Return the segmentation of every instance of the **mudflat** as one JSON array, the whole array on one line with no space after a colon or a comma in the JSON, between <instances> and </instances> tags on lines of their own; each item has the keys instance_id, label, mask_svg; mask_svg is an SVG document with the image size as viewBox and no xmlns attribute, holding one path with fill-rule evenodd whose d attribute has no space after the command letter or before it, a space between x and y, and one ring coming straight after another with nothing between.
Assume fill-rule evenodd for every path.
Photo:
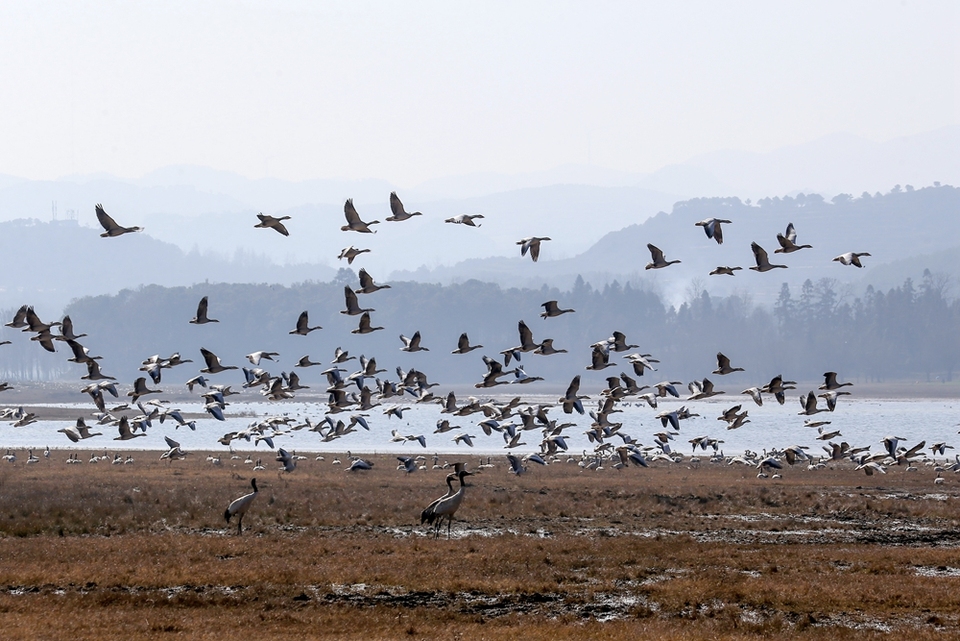
<instances>
[{"instance_id":1,"label":"mudflat","mask_svg":"<svg viewBox=\"0 0 960 641\"><path fill-rule=\"evenodd\" d=\"M740 465L655 463L648 468L586 470L573 461L534 467L518 478L496 456L488 469L466 458L471 477L448 539L445 525L439 538L419 522L421 509L445 492L446 468L399 472L395 456L373 456L373 470L347 473L347 454L300 460L294 473L282 473L264 452L265 471L221 453L219 465L197 452L180 461L159 461L159 452L132 452L132 463L66 463L67 452L57 451L35 463L0 461L0 625L5 639L289 638L604 638L764 638L859 639L906 633L917 639L956 638L960 626L960 520L957 509L960 478L948 470L937 485L934 466L890 467L886 475L866 476L844 460L818 470L785 466L782 479L757 479L757 469ZM222 515L230 501L248 492L254 475L260 487L240 533Z\"/></svg>"}]
</instances>

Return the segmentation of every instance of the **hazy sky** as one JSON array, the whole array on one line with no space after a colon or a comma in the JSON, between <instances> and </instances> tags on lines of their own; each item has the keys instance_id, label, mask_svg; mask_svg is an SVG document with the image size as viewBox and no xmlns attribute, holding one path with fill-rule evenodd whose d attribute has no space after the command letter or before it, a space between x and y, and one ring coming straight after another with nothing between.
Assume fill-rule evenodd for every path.
<instances>
[{"instance_id":1,"label":"hazy sky","mask_svg":"<svg viewBox=\"0 0 960 641\"><path fill-rule=\"evenodd\" d=\"M196 164L234 171L252 178L382 178L406 187L434 177L485 171L510 173L548 169L566 163L583 163L630 171L650 171L704 152L729 148L762 152L843 131L877 141L960 123L960 6L955 0L882 2L556 2L212 2L2 2L0 6L0 172L31 178L106 172L130 178L169 164Z\"/></svg>"}]
</instances>

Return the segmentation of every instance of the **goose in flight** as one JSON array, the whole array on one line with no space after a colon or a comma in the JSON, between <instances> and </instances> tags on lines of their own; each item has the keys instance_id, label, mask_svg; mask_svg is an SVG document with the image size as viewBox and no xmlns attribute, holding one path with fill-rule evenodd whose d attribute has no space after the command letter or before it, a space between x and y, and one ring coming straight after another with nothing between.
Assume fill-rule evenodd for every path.
<instances>
[{"instance_id":1,"label":"goose in flight","mask_svg":"<svg viewBox=\"0 0 960 641\"><path fill-rule=\"evenodd\" d=\"M708 238L713 239L719 244L723 244L723 238L721 224L731 224L732 221L723 219L719 219L710 217L694 224L697 226L701 226Z\"/></svg>"},{"instance_id":2,"label":"goose in flight","mask_svg":"<svg viewBox=\"0 0 960 641\"><path fill-rule=\"evenodd\" d=\"M144 231L142 227L123 227L117 224L113 218L106 213L101 204L97 204L95 210L99 222L105 231L99 236L104 237L113 237L122 235L128 233Z\"/></svg>"},{"instance_id":3,"label":"goose in flight","mask_svg":"<svg viewBox=\"0 0 960 641\"><path fill-rule=\"evenodd\" d=\"M421 339L420 332L416 331L410 338L400 334L400 340L404 343L404 347L400 348L401 351L410 352L425 351L429 351L429 348L421 347L420 343Z\"/></svg>"},{"instance_id":4,"label":"goose in flight","mask_svg":"<svg viewBox=\"0 0 960 641\"><path fill-rule=\"evenodd\" d=\"M731 367L730 359L720 352L717 352L717 362L718 364L717 369L712 372L713 374L724 375L739 371L746 371L742 368L738 367Z\"/></svg>"},{"instance_id":5,"label":"goose in flight","mask_svg":"<svg viewBox=\"0 0 960 641\"><path fill-rule=\"evenodd\" d=\"M754 254L756 265L748 269L760 272L764 272L769 271L775 268L787 268L786 265L771 264L769 261L767 252L760 245L755 242L751 242L751 248Z\"/></svg>"},{"instance_id":6,"label":"goose in flight","mask_svg":"<svg viewBox=\"0 0 960 641\"><path fill-rule=\"evenodd\" d=\"M422 215L421 212L406 212L402 203L395 191L390 193L390 204L392 216L386 218L385 221L403 221L415 216Z\"/></svg>"},{"instance_id":7,"label":"goose in flight","mask_svg":"<svg viewBox=\"0 0 960 641\"><path fill-rule=\"evenodd\" d=\"M353 204L352 198L346 200L344 207L344 212L347 224L341 227L341 231L356 231L362 233L377 233L369 228L370 225L379 224L379 221L373 220L368 223L361 220L359 215Z\"/></svg>"},{"instance_id":8,"label":"goose in flight","mask_svg":"<svg viewBox=\"0 0 960 641\"><path fill-rule=\"evenodd\" d=\"M374 279L362 267L359 272L359 276L361 287L354 292L357 294L363 293L368 294L373 293L382 289L387 289L391 287L390 285L379 285L375 284Z\"/></svg>"},{"instance_id":9,"label":"goose in flight","mask_svg":"<svg viewBox=\"0 0 960 641\"><path fill-rule=\"evenodd\" d=\"M547 356L560 353L567 353L567 349L558 349L553 347L553 343L554 339L550 338L543 340L533 353L537 355L542 355Z\"/></svg>"},{"instance_id":10,"label":"goose in flight","mask_svg":"<svg viewBox=\"0 0 960 641\"><path fill-rule=\"evenodd\" d=\"M580 375L576 375L572 380L567 389L564 396L557 400L561 405L564 413L570 414L575 410L582 415L585 413L581 400L589 397L579 395Z\"/></svg>"},{"instance_id":11,"label":"goose in flight","mask_svg":"<svg viewBox=\"0 0 960 641\"><path fill-rule=\"evenodd\" d=\"M86 363L88 371L88 375L81 376L81 380L89 380L93 381L100 380L116 380L115 377L108 376L102 373L96 360L91 360Z\"/></svg>"},{"instance_id":12,"label":"goose in flight","mask_svg":"<svg viewBox=\"0 0 960 641\"><path fill-rule=\"evenodd\" d=\"M472 215L468 214L461 214L457 216L445 219L445 223L461 224L473 227L478 227L482 224L475 223L473 219L481 219L485 217L481 214Z\"/></svg>"},{"instance_id":13,"label":"goose in flight","mask_svg":"<svg viewBox=\"0 0 960 641\"><path fill-rule=\"evenodd\" d=\"M200 373L211 374L216 374L228 370L234 370L239 368L236 366L223 366L219 358L216 354L202 347L201 346L200 350L205 362L206 367L200 370Z\"/></svg>"},{"instance_id":14,"label":"goose in flight","mask_svg":"<svg viewBox=\"0 0 960 641\"><path fill-rule=\"evenodd\" d=\"M353 260L359 255L363 253L367 253L371 251L370 249L358 249L352 246L347 247L342 250L338 257L341 260L345 258L348 260L348 264L352 264Z\"/></svg>"},{"instance_id":15,"label":"goose in flight","mask_svg":"<svg viewBox=\"0 0 960 641\"><path fill-rule=\"evenodd\" d=\"M145 377L140 377L135 380L134 389L127 393L126 395L132 397L132 402L136 402L140 397L149 394L161 393L161 390L152 390L147 388Z\"/></svg>"},{"instance_id":16,"label":"goose in flight","mask_svg":"<svg viewBox=\"0 0 960 641\"><path fill-rule=\"evenodd\" d=\"M800 403L803 410L798 414L803 415L812 415L821 412L829 411L825 408L817 408L817 396L812 391L807 394L800 396Z\"/></svg>"},{"instance_id":17,"label":"goose in flight","mask_svg":"<svg viewBox=\"0 0 960 641\"><path fill-rule=\"evenodd\" d=\"M558 303L555 299L541 304L545 311L540 314L543 319L556 317L566 313L571 313L576 311L573 309L561 309L558 305Z\"/></svg>"},{"instance_id":18,"label":"goose in flight","mask_svg":"<svg viewBox=\"0 0 960 641\"><path fill-rule=\"evenodd\" d=\"M56 321L48 324L41 321L39 317L32 306L28 306L26 310L26 326L21 330L24 332L35 332L41 334L48 334L53 327L61 326L62 322ZM31 340L37 340L36 336ZM51 334L50 339L54 339Z\"/></svg>"},{"instance_id":19,"label":"goose in flight","mask_svg":"<svg viewBox=\"0 0 960 641\"><path fill-rule=\"evenodd\" d=\"M824 372L824 383L818 389L831 391L847 386L851 386L854 384L850 382L839 383L837 380L837 372Z\"/></svg>"},{"instance_id":20,"label":"goose in flight","mask_svg":"<svg viewBox=\"0 0 960 641\"><path fill-rule=\"evenodd\" d=\"M28 305L22 305L17 311L12 321L4 324L4 326L17 329L20 329L28 326L26 320Z\"/></svg>"},{"instance_id":21,"label":"goose in flight","mask_svg":"<svg viewBox=\"0 0 960 641\"><path fill-rule=\"evenodd\" d=\"M792 223L788 223L785 234L777 234L777 239L781 247L774 252L777 253L791 253L806 248L812 248L812 245L796 245L796 232Z\"/></svg>"},{"instance_id":22,"label":"goose in flight","mask_svg":"<svg viewBox=\"0 0 960 641\"><path fill-rule=\"evenodd\" d=\"M56 340L73 340L75 341L88 335L84 334L77 335L74 333L72 320L71 320L69 315L65 315L61 322L59 330L61 335L55 337ZM2 341L0 344L4 344Z\"/></svg>"},{"instance_id":23,"label":"goose in flight","mask_svg":"<svg viewBox=\"0 0 960 641\"><path fill-rule=\"evenodd\" d=\"M365 311L361 316L359 322L359 326L355 329L351 330L351 333L361 335L384 329L382 326L372 327L370 313Z\"/></svg>"},{"instance_id":24,"label":"goose in flight","mask_svg":"<svg viewBox=\"0 0 960 641\"><path fill-rule=\"evenodd\" d=\"M735 276L734 271L741 270L743 269L738 266L734 267L724 266L718 266L707 275L726 275Z\"/></svg>"},{"instance_id":25,"label":"goose in flight","mask_svg":"<svg viewBox=\"0 0 960 641\"><path fill-rule=\"evenodd\" d=\"M258 228L271 228L285 236L289 236L289 232L283 224L282 221L290 219L290 216L275 217L258 212L257 217L259 218L260 222L253 227Z\"/></svg>"},{"instance_id":26,"label":"goose in flight","mask_svg":"<svg viewBox=\"0 0 960 641\"><path fill-rule=\"evenodd\" d=\"M837 261L844 265L853 265L859 268L863 267L860 258L864 256L871 256L871 254L866 252L848 252L836 257L831 260Z\"/></svg>"},{"instance_id":27,"label":"goose in flight","mask_svg":"<svg viewBox=\"0 0 960 641\"><path fill-rule=\"evenodd\" d=\"M258 490L256 482L256 478L251 478L251 486L253 491L232 501L226 509L224 515L225 520L229 524L231 517L237 514L238 518L238 535L242 534L242 520L254 500L258 494Z\"/></svg>"},{"instance_id":28,"label":"goose in flight","mask_svg":"<svg viewBox=\"0 0 960 641\"><path fill-rule=\"evenodd\" d=\"M522 319L518 323L518 329L520 340L520 345L499 352L505 356L505 365L509 365L510 359L516 357L519 361L518 353L530 352L536 350L540 345L534 341L532 332Z\"/></svg>"},{"instance_id":29,"label":"goose in flight","mask_svg":"<svg viewBox=\"0 0 960 641\"><path fill-rule=\"evenodd\" d=\"M85 423L82 417L78 418L75 426L71 426L58 430L57 431L66 435L71 441L76 443L80 440L102 435L102 433L91 433L89 428Z\"/></svg>"},{"instance_id":30,"label":"goose in flight","mask_svg":"<svg viewBox=\"0 0 960 641\"><path fill-rule=\"evenodd\" d=\"M294 366L297 367L307 367L324 364L320 362L315 362L311 361L309 355L306 355L300 358Z\"/></svg>"},{"instance_id":31,"label":"goose in flight","mask_svg":"<svg viewBox=\"0 0 960 641\"><path fill-rule=\"evenodd\" d=\"M218 319L212 319L208 318L208 296L203 296L198 305L196 316L189 321L189 323L194 324L218 323Z\"/></svg>"},{"instance_id":32,"label":"goose in flight","mask_svg":"<svg viewBox=\"0 0 960 641\"><path fill-rule=\"evenodd\" d=\"M466 332L463 332L458 339L458 347L450 353L455 354L466 354L473 350L484 347L481 345L470 345L468 336Z\"/></svg>"},{"instance_id":33,"label":"goose in flight","mask_svg":"<svg viewBox=\"0 0 960 641\"><path fill-rule=\"evenodd\" d=\"M339 364L344 363L350 360L354 360L357 358L353 356L349 356L349 352L345 350L338 346L335 350L335 357L331 363L334 364Z\"/></svg>"},{"instance_id":34,"label":"goose in flight","mask_svg":"<svg viewBox=\"0 0 960 641\"><path fill-rule=\"evenodd\" d=\"M637 376L643 376L646 369L657 371L653 366L652 363L659 363L659 360L652 358L652 354L644 354L634 353L626 356L627 360L631 363Z\"/></svg>"},{"instance_id":35,"label":"goose in flight","mask_svg":"<svg viewBox=\"0 0 960 641\"><path fill-rule=\"evenodd\" d=\"M263 351L257 351L246 355L246 357L255 367L259 365L261 360L264 359L272 361L275 361L274 356L279 356L279 354L275 352Z\"/></svg>"},{"instance_id":36,"label":"goose in flight","mask_svg":"<svg viewBox=\"0 0 960 641\"><path fill-rule=\"evenodd\" d=\"M120 418L118 425L119 436L114 438L114 440L130 440L137 437L146 436L145 432L141 432L135 435L131 430L128 419L125 415Z\"/></svg>"},{"instance_id":37,"label":"goose in flight","mask_svg":"<svg viewBox=\"0 0 960 641\"><path fill-rule=\"evenodd\" d=\"M652 262L648 263L645 267L646 270L664 268L670 265L680 263L680 260L666 261L663 252L657 247L649 243L646 245L651 254L651 258Z\"/></svg>"},{"instance_id":38,"label":"goose in flight","mask_svg":"<svg viewBox=\"0 0 960 641\"><path fill-rule=\"evenodd\" d=\"M820 397L825 399L827 405L827 409L832 412L835 411L838 398L841 395L850 395L851 392L831 390L818 395Z\"/></svg>"},{"instance_id":39,"label":"goose in flight","mask_svg":"<svg viewBox=\"0 0 960 641\"><path fill-rule=\"evenodd\" d=\"M594 346L591 356L591 364L585 368L588 370L595 371L599 371L611 366L615 366L616 364L609 361L609 350L605 350L598 346Z\"/></svg>"},{"instance_id":40,"label":"goose in flight","mask_svg":"<svg viewBox=\"0 0 960 641\"><path fill-rule=\"evenodd\" d=\"M714 385L709 379L705 378L701 381L694 381L688 384L688 388L692 394L686 400L700 400L724 393L723 391L714 391Z\"/></svg>"},{"instance_id":41,"label":"goose in flight","mask_svg":"<svg viewBox=\"0 0 960 641\"><path fill-rule=\"evenodd\" d=\"M308 311L304 311L299 315L296 328L287 333L294 335L306 336L311 332L323 328L320 326L310 327L308 320ZM348 286L346 288L349 292L350 290Z\"/></svg>"},{"instance_id":42,"label":"goose in flight","mask_svg":"<svg viewBox=\"0 0 960 641\"><path fill-rule=\"evenodd\" d=\"M376 311L372 308L360 308L357 295L350 287L348 284L344 286L345 303L346 309L340 311L341 314L350 315L359 315L368 312Z\"/></svg>"},{"instance_id":43,"label":"goose in flight","mask_svg":"<svg viewBox=\"0 0 960 641\"><path fill-rule=\"evenodd\" d=\"M521 257L525 256L528 250L529 250L533 262L537 262L539 257L540 249L540 245L542 241L548 241L552 239L548 237L537 237L536 236L523 238L515 243L521 246Z\"/></svg>"}]
</instances>

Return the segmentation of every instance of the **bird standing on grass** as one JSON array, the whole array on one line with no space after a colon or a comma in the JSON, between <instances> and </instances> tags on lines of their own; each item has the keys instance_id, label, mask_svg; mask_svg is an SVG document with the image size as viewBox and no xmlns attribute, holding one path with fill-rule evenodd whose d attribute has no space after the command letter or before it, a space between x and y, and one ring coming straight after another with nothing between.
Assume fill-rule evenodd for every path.
<instances>
[{"instance_id":1,"label":"bird standing on grass","mask_svg":"<svg viewBox=\"0 0 960 641\"><path fill-rule=\"evenodd\" d=\"M435 538L439 538L439 532L444 519L447 519L449 539L453 517L462 503L466 485L464 478L473 474L462 468L462 464L455 475L460 480L460 488L455 492L447 495L432 503L421 513L421 523L427 523L433 525ZM449 480L448 485L453 482Z\"/></svg>"},{"instance_id":2,"label":"bird standing on grass","mask_svg":"<svg viewBox=\"0 0 960 641\"><path fill-rule=\"evenodd\" d=\"M235 515L239 515L238 522L238 535L242 534L242 521L243 517L258 494L258 490L255 477L251 479L252 492L236 499L230 503L224 513L225 520L229 524L231 517Z\"/></svg>"}]
</instances>

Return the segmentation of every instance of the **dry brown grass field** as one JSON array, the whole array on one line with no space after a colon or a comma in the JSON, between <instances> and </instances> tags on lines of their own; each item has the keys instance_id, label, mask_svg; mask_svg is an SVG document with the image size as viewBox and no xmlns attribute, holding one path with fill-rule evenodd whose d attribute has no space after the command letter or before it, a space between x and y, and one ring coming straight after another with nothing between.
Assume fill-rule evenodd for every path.
<instances>
[{"instance_id":1,"label":"dry brown grass field","mask_svg":"<svg viewBox=\"0 0 960 641\"><path fill-rule=\"evenodd\" d=\"M456 639L760 639L866 639L906 633L913 639L960 638L960 475L935 486L931 467L908 473L894 466L886 476L867 477L844 462L825 470L786 469L782 480L757 479L753 468L708 464L586 471L571 462L536 468L519 478L507 472L506 460L473 476L450 538L433 539L419 523L419 510L444 491L445 470L397 471L395 456L374 457L374 470L352 474L326 460L302 460L294 473L281 475L273 468L256 473L261 491L246 517L241 537L222 520L227 503L248 491L252 467L234 459L214 467L200 453L172 463L157 461L158 453L137 451L133 465L65 464L66 452L32 464L0 462L0 627L3 639L328 638L351 639L447 638Z\"/></svg>"}]
</instances>

